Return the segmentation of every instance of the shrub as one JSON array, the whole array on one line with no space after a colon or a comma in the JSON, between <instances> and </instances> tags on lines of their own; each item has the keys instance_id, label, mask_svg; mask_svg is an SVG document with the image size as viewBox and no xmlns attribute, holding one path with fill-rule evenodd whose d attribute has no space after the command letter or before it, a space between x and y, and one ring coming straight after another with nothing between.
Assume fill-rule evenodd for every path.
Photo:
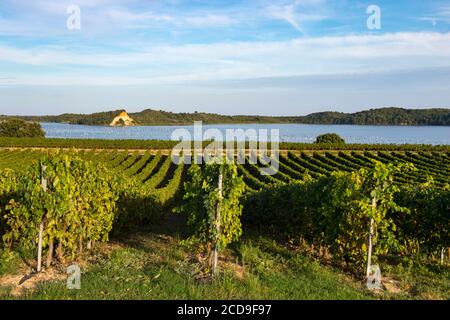
<instances>
[{"instance_id":1,"label":"shrub","mask_svg":"<svg viewBox=\"0 0 450 320\"><path fill-rule=\"evenodd\" d=\"M334 133L326 133L328 134L323 134L318 136L316 139L315 143L322 144L345 144L345 140L338 135Z\"/></svg>"},{"instance_id":2,"label":"shrub","mask_svg":"<svg viewBox=\"0 0 450 320\"><path fill-rule=\"evenodd\" d=\"M38 123L34 123L16 119L0 121L0 137L20 137L18 138L26 137L45 137L45 133L42 129L41 125Z\"/></svg>"}]
</instances>

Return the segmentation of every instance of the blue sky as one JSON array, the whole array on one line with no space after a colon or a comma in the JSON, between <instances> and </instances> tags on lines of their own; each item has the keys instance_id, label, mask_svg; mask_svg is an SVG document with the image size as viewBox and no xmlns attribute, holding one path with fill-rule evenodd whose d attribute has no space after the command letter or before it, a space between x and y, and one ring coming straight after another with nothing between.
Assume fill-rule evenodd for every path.
<instances>
[{"instance_id":1,"label":"blue sky","mask_svg":"<svg viewBox=\"0 0 450 320\"><path fill-rule=\"evenodd\" d=\"M295 0L283 1L255 0L251 1L117 0L1 0L0 5L0 114L57 114L65 112L87 113L122 108L132 111L150 108L181 112L203 111L229 114L301 115L313 112L331 110L351 112L375 107L396 106L413 108L450 107L450 1L392 0L355 1L347 0ZM367 7L377 5L381 11L381 30L367 29ZM79 6L81 22L79 30L68 30L66 22L70 15L67 10L70 5Z\"/></svg>"}]
</instances>

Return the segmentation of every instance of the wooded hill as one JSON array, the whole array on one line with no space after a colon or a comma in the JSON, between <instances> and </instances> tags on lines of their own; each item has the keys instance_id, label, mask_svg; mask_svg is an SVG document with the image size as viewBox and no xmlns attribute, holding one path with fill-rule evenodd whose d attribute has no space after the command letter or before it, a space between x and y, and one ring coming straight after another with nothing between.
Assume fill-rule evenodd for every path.
<instances>
[{"instance_id":1,"label":"wooded hill","mask_svg":"<svg viewBox=\"0 0 450 320\"><path fill-rule=\"evenodd\" d=\"M217 114L196 112L192 113L176 113L159 110L148 109L138 112L128 114L140 125L174 125L191 124L195 121L202 121L206 124L219 124L254 123L293 123L316 124L346 124L371 125L450 125L450 109L414 109L392 108L378 108L354 113L326 112L313 113L305 116L290 116L286 117L272 116L261 116L241 115L229 116ZM109 125L114 118L124 109L112 111L89 114L63 114L55 116L0 116L0 118L17 118L30 121L66 123L74 124L95 125Z\"/></svg>"}]
</instances>

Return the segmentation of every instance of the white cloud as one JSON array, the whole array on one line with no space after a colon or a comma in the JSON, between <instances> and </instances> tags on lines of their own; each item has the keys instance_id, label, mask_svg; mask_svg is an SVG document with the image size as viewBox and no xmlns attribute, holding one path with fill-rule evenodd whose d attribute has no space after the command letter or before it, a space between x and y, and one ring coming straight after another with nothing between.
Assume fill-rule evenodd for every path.
<instances>
[{"instance_id":1,"label":"white cloud","mask_svg":"<svg viewBox=\"0 0 450 320\"><path fill-rule=\"evenodd\" d=\"M128 84L162 82L166 83L199 80L222 79L236 79L280 76L366 72L426 67L450 66L450 33L393 33L377 35L359 35L335 37L302 38L288 41L268 42L236 42L205 44L194 44L174 46L142 46L135 50L123 49L110 52L89 53L88 49L75 51L56 47L43 47L26 49L0 45L0 63L36 66L44 67L38 75L29 74L17 75L17 84L22 81L31 82L51 81L53 73L60 74L63 67L78 71L72 81L83 83L86 79L98 84L124 81ZM66 71L62 78L71 78L73 72ZM81 70L90 70L84 75ZM55 78L57 83L61 80Z\"/></svg>"},{"instance_id":2,"label":"white cloud","mask_svg":"<svg viewBox=\"0 0 450 320\"><path fill-rule=\"evenodd\" d=\"M442 7L441 7L438 13L438 15L449 18L450 20L450 6L444 6Z\"/></svg>"},{"instance_id":3,"label":"white cloud","mask_svg":"<svg viewBox=\"0 0 450 320\"><path fill-rule=\"evenodd\" d=\"M273 18L283 20L288 23L298 31L302 33L305 32L302 26L303 23L307 22L324 20L328 17L323 14L317 14L318 10L318 6L324 5L325 0L296 0L291 3L283 5L272 5L267 8L268 15ZM315 9L311 11L305 9L311 6Z\"/></svg>"},{"instance_id":4,"label":"white cloud","mask_svg":"<svg viewBox=\"0 0 450 320\"><path fill-rule=\"evenodd\" d=\"M190 25L197 26L226 26L239 23L238 22L238 21L228 16L224 15L212 14L207 14L209 15L201 16L193 16L182 19L185 22Z\"/></svg>"},{"instance_id":5,"label":"white cloud","mask_svg":"<svg viewBox=\"0 0 450 320\"><path fill-rule=\"evenodd\" d=\"M153 26L156 23L167 23L175 26L184 27L182 26L191 27L221 27L236 24L236 20L226 15L220 14L190 15L157 14L152 12L133 12L123 8L119 9L114 9L108 10L107 16L116 23L126 28L145 28Z\"/></svg>"},{"instance_id":6,"label":"white cloud","mask_svg":"<svg viewBox=\"0 0 450 320\"><path fill-rule=\"evenodd\" d=\"M121 9L111 9L107 11L107 17L113 21L116 25L120 25L121 27L134 29L135 28L145 28L155 24L155 23L172 22L176 19L169 15L155 14L151 12L143 12L135 13L127 10Z\"/></svg>"},{"instance_id":7,"label":"white cloud","mask_svg":"<svg viewBox=\"0 0 450 320\"><path fill-rule=\"evenodd\" d=\"M429 22L434 26L436 26L438 21L438 19L437 18L429 17L421 17L417 20L428 22Z\"/></svg>"},{"instance_id":8,"label":"white cloud","mask_svg":"<svg viewBox=\"0 0 450 320\"><path fill-rule=\"evenodd\" d=\"M302 28L295 15L296 6L294 5L289 5L285 6L271 6L267 9L273 18L284 20L294 27L297 30L302 33L304 32Z\"/></svg>"},{"instance_id":9,"label":"white cloud","mask_svg":"<svg viewBox=\"0 0 450 320\"><path fill-rule=\"evenodd\" d=\"M418 20L423 21L429 22L434 26L436 26L439 22L450 23L450 6L441 6L432 14L425 16L419 17Z\"/></svg>"},{"instance_id":10,"label":"white cloud","mask_svg":"<svg viewBox=\"0 0 450 320\"><path fill-rule=\"evenodd\" d=\"M119 0L63 0L59 1L49 0L32 1L24 0L4 0L6 9L10 6L12 14L2 18L2 12L0 7L0 35L33 36L40 37L44 35L48 37L66 35L65 21L68 17L67 8L74 4L81 8L82 28L80 34L92 36L97 35L114 38L118 32L126 32L132 29L151 29L157 27L163 27L174 32L180 29L210 27L218 28L241 23L232 15L235 13L234 9L226 10L190 9L182 10L169 6L165 6L165 1Z\"/></svg>"}]
</instances>

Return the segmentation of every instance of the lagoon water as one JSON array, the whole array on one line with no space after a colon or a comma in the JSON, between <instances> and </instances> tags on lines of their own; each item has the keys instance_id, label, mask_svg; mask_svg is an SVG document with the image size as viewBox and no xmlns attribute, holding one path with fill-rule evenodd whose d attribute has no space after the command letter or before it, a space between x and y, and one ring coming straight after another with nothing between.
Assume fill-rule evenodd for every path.
<instances>
[{"instance_id":1,"label":"lagoon water","mask_svg":"<svg viewBox=\"0 0 450 320\"><path fill-rule=\"evenodd\" d=\"M203 125L203 132L209 129L219 129L225 137L226 129L253 129L257 130L264 129L279 129L280 141L287 142L299 142L312 143L318 135L325 133L336 133L343 137L347 143L392 144L417 144L450 145L450 126L371 126L349 125L318 125L296 124L229 124L225 125ZM146 140L150 139L163 140L171 140L172 132L177 129L187 129L193 136L194 126L146 126L124 127L92 126L63 124L57 123L41 123L46 133L46 137L51 138L108 139L129 139Z\"/></svg>"}]
</instances>

